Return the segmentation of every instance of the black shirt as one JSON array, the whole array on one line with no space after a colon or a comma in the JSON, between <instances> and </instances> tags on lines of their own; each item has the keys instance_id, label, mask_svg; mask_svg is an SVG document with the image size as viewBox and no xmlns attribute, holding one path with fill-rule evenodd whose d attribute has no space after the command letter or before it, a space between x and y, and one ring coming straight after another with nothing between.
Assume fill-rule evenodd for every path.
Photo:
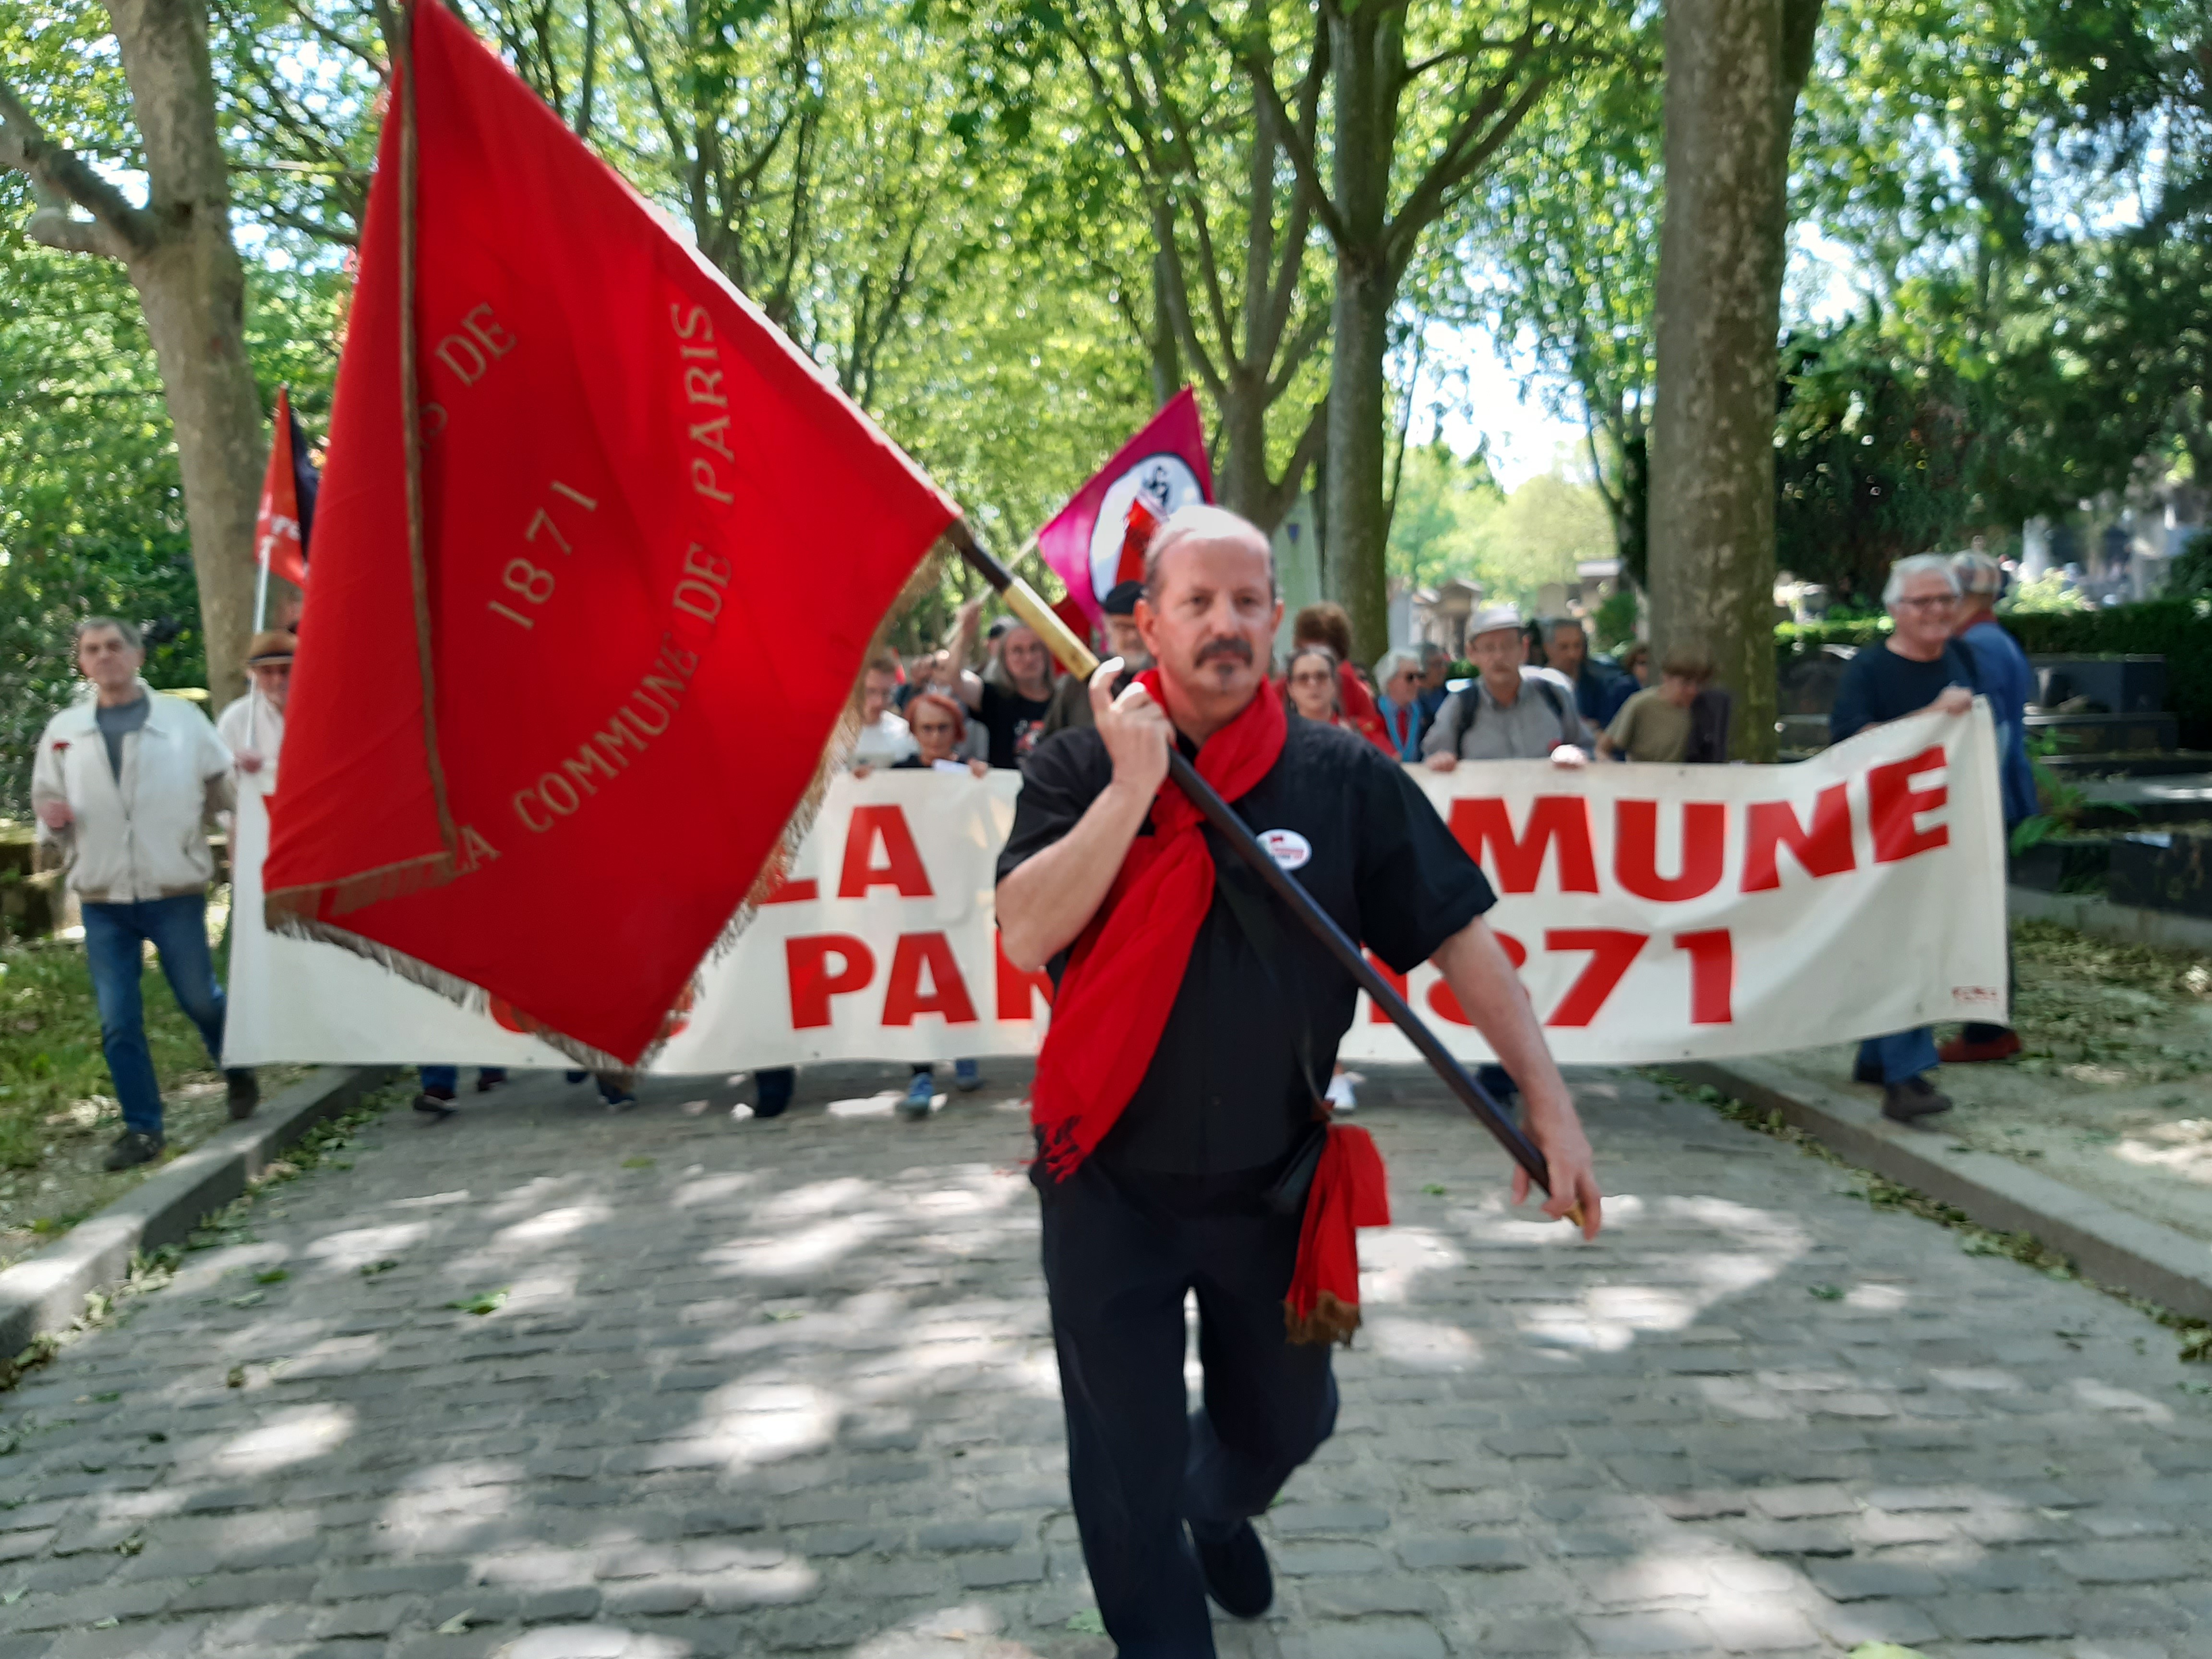
<instances>
[{"instance_id":1,"label":"black shirt","mask_svg":"<svg viewBox=\"0 0 2212 1659\"><path fill-rule=\"evenodd\" d=\"M1011 769L1021 767L1042 737L1043 722L1051 707L1050 696L1033 699L984 680L976 715L988 734L988 763L993 768Z\"/></svg>"},{"instance_id":2,"label":"black shirt","mask_svg":"<svg viewBox=\"0 0 2212 1659\"><path fill-rule=\"evenodd\" d=\"M1356 1007L1357 985L1296 917L1208 830L1218 884L1150 1067L1097 1155L1130 1171L1204 1176L1254 1170L1285 1158L1304 1133ZM1293 718L1279 759L1258 785L1233 805L1255 831L1291 830L1310 851L1292 873L1346 930L1398 972L1408 971L1495 902L1488 882L1404 770L1358 733ZM1066 835L1111 780L1111 762L1097 730L1060 732L1037 747L1026 765L1012 834L999 860L998 879ZM1273 922L1270 939L1255 945L1221 887L1231 883ZM1065 957L1049 964L1057 984Z\"/></svg>"},{"instance_id":3,"label":"black shirt","mask_svg":"<svg viewBox=\"0 0 2212 1659\"><path fill-rule=\"evenodd\" d=\"M1899 719L1925 708L1950 685L1960 685L1973 690L1980 690L1972 656L1955 641L1947 641L1942 655L1933 661L1917 661L1889 649L1886 642L1863 647L1849 662L1838 685L1830 719L1831 742L1840 742L1868 726Z\"/></svg>"}]
</instances>

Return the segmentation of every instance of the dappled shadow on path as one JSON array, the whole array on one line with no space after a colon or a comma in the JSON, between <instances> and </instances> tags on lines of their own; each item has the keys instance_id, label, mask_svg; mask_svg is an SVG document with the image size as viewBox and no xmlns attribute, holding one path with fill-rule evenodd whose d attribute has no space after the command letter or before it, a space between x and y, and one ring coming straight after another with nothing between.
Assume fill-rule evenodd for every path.
<instances>
[{"instance_id":1,"label":"dappled shadow on path","mask_svg":"<svg viewBox=\"0 0 2212 1659\"><path fill-rule=\"evenodd\" d=\"M923 1126L888 1121L880 1071L812 1073L790 1118L733 1123L731 1091L670 1080L624 1117L538 1078L435 1130L387 1120L346 1170L271 1190L238 1241L191 1258L177 1284L70 1352L0 1408L22 1446L0 1464L0 1630L122 1644L101 1651L572 1655L1103 1655L1066 1510L1056 1384L1035 1259L1036 1223L1013 1067ZM1847 1175L1616 1075L1581 1085L1613 1187L1608 1232L1595 1247L1501 1201L1504 1162L1424 1078L1379 1070L1364 1114L1392 1162L1397 1226L1364 1239L1367 1328L1346 1356L1340 1430L1266 1519L1283 1590L1267 1621L1222 1630L1224 1653L1843 1652L1863 1638L2067 1656L2212 1652L2203 1504L2212 1494L2212 1425L2161 1333L2123 1306L1996 1259L1969 1257L1940 1229L1853 1200Z\"/></svg>"}]
</instances>

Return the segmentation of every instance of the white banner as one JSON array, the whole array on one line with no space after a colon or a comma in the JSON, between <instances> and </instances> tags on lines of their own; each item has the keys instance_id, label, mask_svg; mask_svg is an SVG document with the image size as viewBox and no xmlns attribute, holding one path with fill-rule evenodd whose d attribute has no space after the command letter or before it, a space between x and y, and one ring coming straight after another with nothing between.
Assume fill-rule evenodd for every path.
<instances>
[{"instance_id":1,"label":"white banner","mask_svg":"<svg viewBox=\"0 0 2212 1659\"><path fill-rule=\"evenodd\" d=\"M1918 716L1881 727L1792 766L1676 767L1598 764L1571 773L1538 761L1480 763L1414 776L1499 891L1492 913L1562 1062L1653 1062L1789 1049L1948 1020L2005 1018L2004 862L1993 726L1980 703L1969 717ZM1048 985L1012 969L998 952L991 908L995 857L1012 822L1018 774L967 776L907 769L836 779L779 901L764 907L736 947L703 969L685 1023L653 1061L654 1073L693 1075L825 1060L915 1060L1034 1053L1048 1016ZM239 807L226 1061L433 1062L564 1066L557 1052L523 1033L505 1008L474 1014L336 946L270 935L262 928L259 874L268 826L261 797L245 791ZM1411 974L1407 994L1462 1057L1491 1058L1431 967ZM1364 999L1342 1051L1347 1060L1413 1060L1412 1047Z\"/></svg>"}]
</instances>

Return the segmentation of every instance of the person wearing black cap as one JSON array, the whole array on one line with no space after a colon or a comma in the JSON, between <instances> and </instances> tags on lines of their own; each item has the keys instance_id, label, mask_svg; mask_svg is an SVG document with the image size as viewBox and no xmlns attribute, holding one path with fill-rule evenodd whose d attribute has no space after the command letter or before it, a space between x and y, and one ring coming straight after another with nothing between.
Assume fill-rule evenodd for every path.
<instances>
[{"instance_id":1,"label":"person wearing black cap","mask_svg":"<svg viewBox=\"0 0 2212 1659\"><path fill-rule=\"evenodd\" d=\"M1107 635L1107 656L1121 658L1126 666L1115 686L1115 695L1137 673L1152 665L1134 620L1134 608L1144 590L1141 581L1133 580L1119 584L1108 592L1102 603ZM1061 730L1091 727L1094 723L1087 682L1072 675L1064 677L1056 689L1042 726L1042 736L1048 737Z\"/></svg>"}]
</instances>

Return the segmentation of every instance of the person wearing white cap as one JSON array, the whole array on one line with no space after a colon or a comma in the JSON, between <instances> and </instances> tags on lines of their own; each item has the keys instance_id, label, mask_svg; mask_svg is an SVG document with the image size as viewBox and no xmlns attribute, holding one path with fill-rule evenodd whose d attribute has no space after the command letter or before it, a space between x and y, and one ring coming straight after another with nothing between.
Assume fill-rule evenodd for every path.
<instances>
[{"instance_id":1,"label":"person wearing white cap","mask_svg":"<svg viewBox=\"0 0 2212 1659\"><path fill-rule=\"evenodd\" d=\"M1525 665L1522 616L1514 605L1499 605L1480 611L1470 624L1468 650L1480 678L1449 696L1438 711L1421 746L1425 763L1436 771L1451 771L1461 761L1546 758L1562 767L1581 767L1588 761L1592 741L1577 708L1572 685L1553 671Z\"/></svg>"},{"instance_id":2,"label":"person wearing white cap","mask_svg":"<svg viewBox=\"0 0 2212 1659\"><path fill-rule=\"evenodd\" d=\"M1444 700L1421 744L1425 765L1442 773L1453 770L1460 762L1547 758L1563 769L1585 766L1592 741L1577 708L1572 684L1555 670L1526 665L1523 619L1516 606L1489 606L1471 620L1467 651L1480 677ZM1478 1067L1478 1082L1510 1108L1518 1083L1504 1066L1492 1063Z\"/></svg>"}]
</instances>

